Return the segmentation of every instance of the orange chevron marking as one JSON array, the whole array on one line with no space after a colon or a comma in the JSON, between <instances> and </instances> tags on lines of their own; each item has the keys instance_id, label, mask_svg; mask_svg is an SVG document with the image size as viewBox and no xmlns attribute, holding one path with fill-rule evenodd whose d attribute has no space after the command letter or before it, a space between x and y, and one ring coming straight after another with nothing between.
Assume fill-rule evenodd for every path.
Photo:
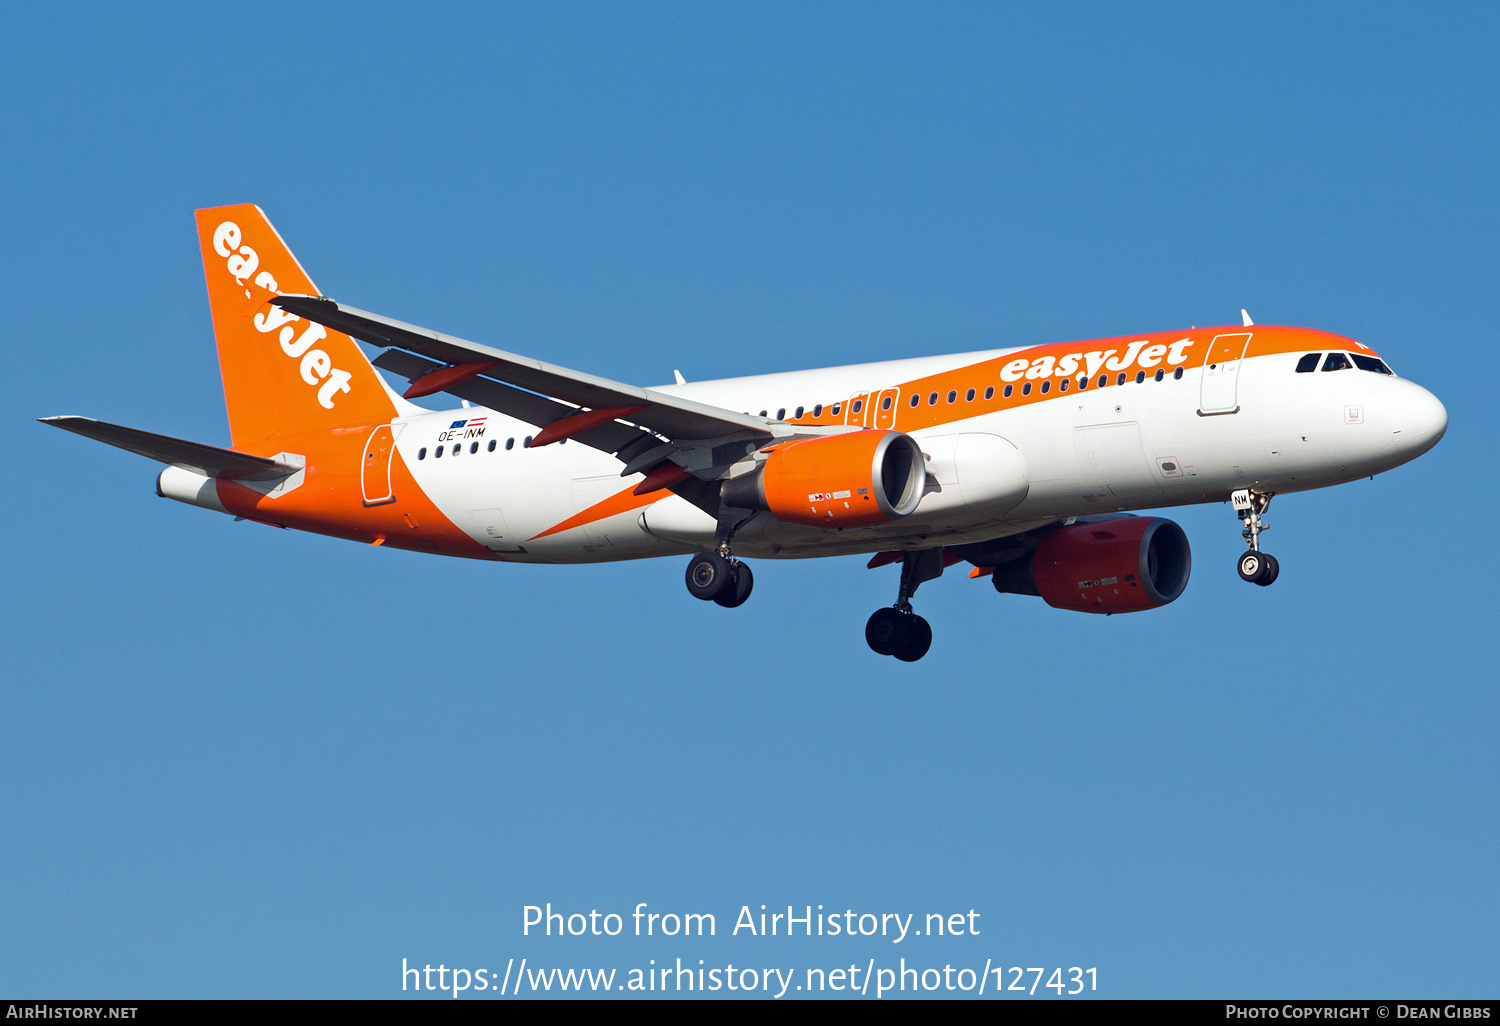
<instances>
[{"instance_id":1,"label":"orange chevron marking","mask_svg":"<svg viewBox=\"0 0 1500 1026\"><path fill-rule=\"evenodd\" d=\"M562 522L534 536L527 540L533 541L618 514L649 505L664 497L660 492L654 492L644 495L635 495L633 485L627 487Z\"/></svg>"}]
</instances>

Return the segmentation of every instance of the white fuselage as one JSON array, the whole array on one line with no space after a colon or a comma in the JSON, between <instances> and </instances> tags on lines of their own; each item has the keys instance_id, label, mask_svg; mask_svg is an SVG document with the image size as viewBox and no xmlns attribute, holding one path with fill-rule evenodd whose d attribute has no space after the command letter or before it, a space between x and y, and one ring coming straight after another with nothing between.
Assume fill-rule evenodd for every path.
<instances>
[{"instance_id":1,"label":"white fuselage","mask_svg":"<svg viewBox=\"0 0 1500 1026\"><path fill-rule=\"evenodd\" d=\"M1207 367L1059 395L1020 408L992 409L958 395L974 412L936 427L907 427L907 392L898 393L888 426L911 433L927 456L928 492L912 515L881 527L839 531L797 526L760 514L736 534L735 551L746 556L793 558L974 542L1012 534L1067 516L1225 500L1234 489L1287 492L1333 485L1386 471L1420 455L1442 435L1447 415L1426 389L1398 377L1355 369L1296 374L1299 353L1275 353L1242 360L1225 399ZM558 531L558 526L641 479L620 477L620 460L577 442L527 448L534 426L479 407L398 417L396 445L423 490L461 529L502 558L532 562L592 562L668 555L712 546L715 520L674 493L658 492L655 501ZM999 350L662 386L657 391L747 413L810 408L998 359L1020 350ZM483 416L486 423L476 431L450 430L452 422ZM1204 406L1230 408L1206 416Z\"/></svg>"}]
</instances>

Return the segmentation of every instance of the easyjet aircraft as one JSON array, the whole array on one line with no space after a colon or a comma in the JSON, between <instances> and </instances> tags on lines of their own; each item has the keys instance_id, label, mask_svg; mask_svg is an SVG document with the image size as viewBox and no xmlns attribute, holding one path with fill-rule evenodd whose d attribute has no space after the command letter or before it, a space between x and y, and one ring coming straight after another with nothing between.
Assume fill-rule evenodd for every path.
<instances>
[{"instance_id":1,"label":"easyjet aircraft","mask_svg":"<svg viewBox=\"0 0 1500 1026\"><path fill-rule=\"evenodd\" d=\"M221 448L73 416L45 418L48 423L161 461L157 494L240 518L378 545L505 562L576 563L690 554L686 577L691 595L730 608L746 602L754 579L742 557L789 558L874 553L869 565L901 564L897 602L872 614L865 635L874 652L913 662L931 646L931 627L910 608L916 588L961 560L1003 592L1037 595L1056 608L1107 614L1159 607L1181 596L1190 575L1189 541L1173 521L1126 510L1233 500L1248 546L1237 567L1245 581L1268 586L1278 575L1277 561L1259 548L1269 502L1278 493L1330 486L1389 470L1429 450L1447 430L1446 410L1428 390L1396 376L1376 353L1352 339L1312 329L1244 324L709 381L640 389L371 314L322 296L258 207L243 204L196 212L233 447ZM407 400L442 392L463 403L436 413ZM399 397L375 367L411 382ZM382 350L372 363L355 339Z\"/></svg>"}]
</instances>

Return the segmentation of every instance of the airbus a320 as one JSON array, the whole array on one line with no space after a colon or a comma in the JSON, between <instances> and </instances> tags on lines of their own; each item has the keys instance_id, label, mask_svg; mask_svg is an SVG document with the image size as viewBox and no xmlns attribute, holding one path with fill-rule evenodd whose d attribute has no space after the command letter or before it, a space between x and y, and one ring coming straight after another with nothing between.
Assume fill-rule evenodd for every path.
<instances>
[{"instance_id":1,"label":"airbus a320","mask_svg":"<svg viewBox=\"0 0 1500 1026\"><path fill-rule=\"evenodd\" d=\"M1280 566L1260 545L1274 495L1346 483L1393 469L1431 449L1447 431L1447 411L1429 391L1396 375L1378 353L1350 338L1309 328L1240 324L689 383L637 388L359 310L321 295L258 206L238 205L196 211L232 444L222 448L71 415L43 421L160 461L157 494L242 519L382 546L501 562L584 563L688 554L686 588L695 598L733 609L749 599L754 579L745 558L784 559L871 553L870 567L900 564L896 601L869 617L865 640L876 653L915 662L931 647L932 629L911 607L918 586L963 561L1001 592L1038 596L1054 608L1108 614L1148 610L1177 600L1189 581L1192 554L1183 529L1168 519L1130 511L1231 500L1246 543L1237 572L1249 584L1270 586ZM443 393L462 404L436 413L410 400ZM411 383L399 396L376 368Z\"/></svg>"}]
</instances>

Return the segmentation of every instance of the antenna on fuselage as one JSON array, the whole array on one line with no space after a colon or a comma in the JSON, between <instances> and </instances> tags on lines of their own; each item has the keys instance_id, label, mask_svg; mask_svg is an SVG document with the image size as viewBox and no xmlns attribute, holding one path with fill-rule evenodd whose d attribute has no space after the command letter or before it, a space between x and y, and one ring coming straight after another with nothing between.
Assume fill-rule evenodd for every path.
<instances>
[{"instance_id":1,"label":"antenna on fuselage","mask_svg":"<svg viewBox=\"0 0 1500 1026\"><path fill-rule=\"evenodd\" d=\"M1253 326L1253 322L1250 316L1246 310L1241 308L1243 326Z\"/></svg>"},{"instance_id":2,"label":"antenna on fuselage","mask_svg":"<svg viewBox=\"0 0 1500 1026\"><path fill-rule=\"evenodd\" d=\"M676 384L681 385L687 382L679 370L675 369L673 371Z\"/></svg>"}]
</instances>

